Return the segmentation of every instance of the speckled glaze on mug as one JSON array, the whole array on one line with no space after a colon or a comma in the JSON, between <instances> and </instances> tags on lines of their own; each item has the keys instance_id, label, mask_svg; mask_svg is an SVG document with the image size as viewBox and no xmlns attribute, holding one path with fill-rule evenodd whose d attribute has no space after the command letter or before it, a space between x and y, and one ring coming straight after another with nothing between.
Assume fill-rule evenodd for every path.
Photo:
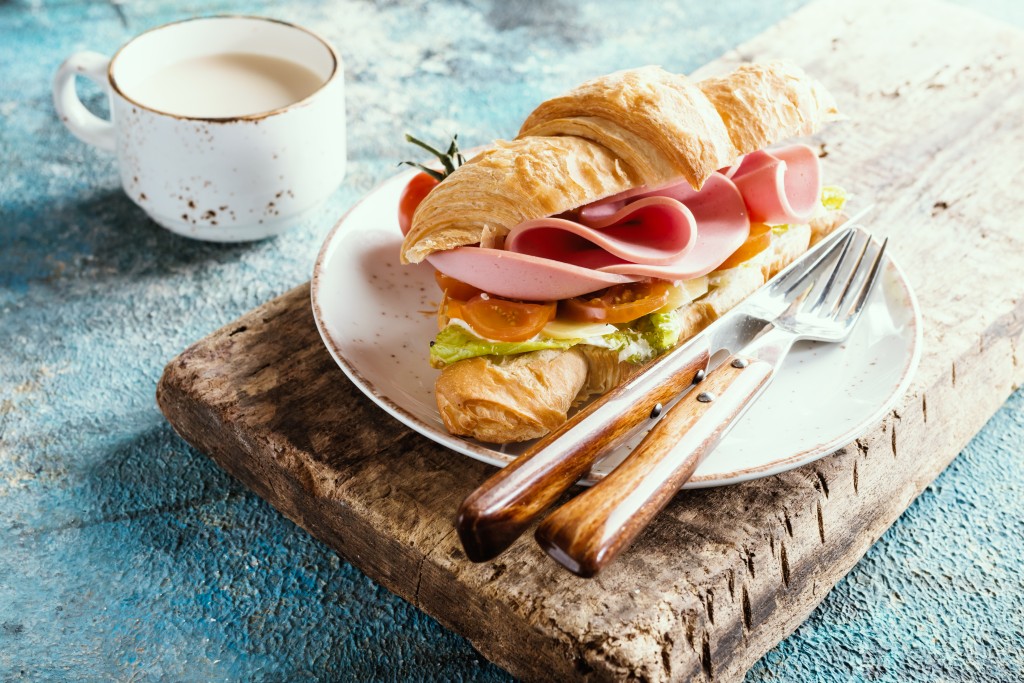
<instances>
[{"instance_id":1,"label":"speckled glaze on mug","mask_svg":"<svg viewBox=\"0 0 1024 683\"><path fill-rule=\"evenodd\" d=\"M300 222L338 187L345 174L346 146L343 65L335 49L324 39L301 27L271 19L239 16L218 16L187 20L153 29L134 38L109 59L94 52L78 52L67 59L55 75L53 90L55 108L68 129L83 142L117 153L122 184L128 196L157 223L178 234L202 240L225 242L255 240L275 235ZM133 89L149 75L179 61L230 52L258 54L285 59L305 67L323 79L320 87L307 98L271 111L223 118L184 116L154 109L133 97ZM106 121L89 112L76 96L74 80L79 74L96 82L109 94L112 120Z\"/></svg>"}]
</instances>

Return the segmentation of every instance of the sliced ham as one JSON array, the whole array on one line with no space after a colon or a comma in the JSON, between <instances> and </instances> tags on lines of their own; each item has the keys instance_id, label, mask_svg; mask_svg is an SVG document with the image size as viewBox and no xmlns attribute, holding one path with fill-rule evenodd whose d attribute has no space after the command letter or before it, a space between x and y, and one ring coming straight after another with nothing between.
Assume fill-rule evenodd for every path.
<instances>
[{"instance_id":1,"label":"sliced ham","mask_svg":"<svg viewBox=\"0 0 1024 683\"><path fill-rule=\"evenodd\" d=\"M821 182L820 169L815 151L806 145L791 145L767 151L763 150L746 155L739 164L730 168L731 178L742 194L752 221L771 224L803 223L809 220L817 207L821 192Z\"/></svg>"},{"instance_id":2,"label":"sliced ham","mask_svg":"<svg viewBox=\"0 0 1024 683\"><path fill-rule=\"evenodd\" d=\"M722 174L714 173L705 183L700 191L695 191L685 181L655 190L640 193L628 201L640 203L647 197L656 195L672 197L683 203L693 215L697 225L696 238L690 251L667 265L650 262L638 262L628 265L615 265L602 269L608 272L675 280L683 280L701 276L711 272L743 244L749 234L749 221L742 196L734 184Z\"/></svg>"},{"instance_id":3,"label":"sliced ham","mask_svg":"<svg viewBox=\"0 0 1024 683\"><path fill-rule=\"evenodd\" d=\"M433 266L445 274L501 297L531 301L547 301L574 297L611 286L635 281L640 278L610 273L510 251L478 247L461 247L431 254L426 258Z\"/></svg>"},{"instance_id":4,"label":"sliced ham","mask_svg":"<svg viewBox=\"0 0 1024 683\"><path fill-rule=\"evenodd\" d=\"M499 296L525 300L546 300L570 298L610 286L649 277L673 280L691 279L713 271L747 240L751 221L774 224L806 222L817 207L822 186L816 153L804 144L748 154L731 167L713 174L697 192L684 181L653 189L641 187L589 204L570 214L527 221L511 229L501 250L467 246L432 254L428 259L441 272Z\"/></svg>"},{"instance_id":5,"label":"sliced ham","mask_svg":"<svg viewBox=\"0 0 1024 683\"><path fill-rule=\"evenodd\" d=\"M591 268L602 268L609 265L626 263L671 264L692 250L696 240L696 219L687 206L668 196L649 196L612 211L606 211L579 222L553 217L527 221L513 228L506 238L504 248L509 251L532 255Z\"/></svg>"}]
</instances>

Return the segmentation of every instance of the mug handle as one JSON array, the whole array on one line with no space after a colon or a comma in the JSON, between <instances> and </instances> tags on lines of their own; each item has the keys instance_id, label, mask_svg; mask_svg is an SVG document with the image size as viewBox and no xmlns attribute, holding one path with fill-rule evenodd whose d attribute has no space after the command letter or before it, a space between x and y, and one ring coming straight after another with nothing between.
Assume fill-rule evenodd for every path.
<instances>
[{"instance_id":1,"label":"mug handle","mask_svg":"<svg viewBox=\"0 0 1024 683\"><path fill-rule=\"evenodd\" d=\"M75 87L75 78L80 75L90 79L100 86L105 92L109 93L107 74L110 59L96 52L84 51L73 54L59 67L53 82L53 98L56 111L67 128L79 139L88 144L107 151L115 151L116 145L113 123L97 116L87 109L78 97Z\"/></svg>"}]
</instances>

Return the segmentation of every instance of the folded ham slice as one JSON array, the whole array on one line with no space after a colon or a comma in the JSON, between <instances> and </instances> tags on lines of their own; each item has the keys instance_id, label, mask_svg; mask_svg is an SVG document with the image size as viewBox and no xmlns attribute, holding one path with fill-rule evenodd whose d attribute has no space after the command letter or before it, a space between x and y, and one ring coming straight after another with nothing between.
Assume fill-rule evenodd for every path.
<instances>
[{"instance_id":1,"label":"folded ham slice","mask_svg":"<svg viewBox=\"0 0 1024 683\"><path fill-rule=\"evenodd\" d=\"M477 247L460 247L450 250L435 252L425 257L433 266L445 274L501 297L530 301L547 301L571 298L611 286L635 281L640 278L609 273L540 257L503 250Z\"/></svg>"},{"instance_id":2,"label":"folded ham slice","mask_svg":"<svg viewBox=\"0 0 1024 683\"><path fill-rule=\"evenodd\" d=\"M647 196L611 211L601 211L599 215L576 221L555 217L527 221L516 226L506 237L504 249L595 269L621 264L673 264L692 250L696 242L697 220L686 205L668 196Z\"/></svg>"},{"instance_id":3,"label":"folded ham slice","mask_svg":"<svg viewBox=\"0 0 1024 683\"><path fill-rule=\"evenodd\" d=\"M639 188L587 205L568 215L526 221L512 229L506 237L503 249L464 247L431 254L427 259L443 273L501 297L525 300L553 300L577 296L610 286L649 277L684 281L713 271L747 240L751 221L773 224L806 222L816 209L822 186L816 153L805 145L793 145L746 155L733 166L711 175L699 192L692 189L685 181L657 189Z\"/></svg>"},{"instance_id":4,"label":"folded ham slice","mask_svg":"<svg viewBox=\"0 0 1024 683\"><path fill-rule=\"evenodd\" d=\"M813 149L805 145L792 145L771 150L762 150L746 155L740 162L729 169L729 176L742 194L752 221L770 224L803 223L810 219L818 205L822 185L817 155Z\"/></svg>"}]
</instances>

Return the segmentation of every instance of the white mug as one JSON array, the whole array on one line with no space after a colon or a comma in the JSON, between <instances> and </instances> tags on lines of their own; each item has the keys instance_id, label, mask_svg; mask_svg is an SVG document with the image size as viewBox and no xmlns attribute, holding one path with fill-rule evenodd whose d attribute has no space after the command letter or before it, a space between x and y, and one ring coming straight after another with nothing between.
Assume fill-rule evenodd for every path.
<instances>
[{"instance_id":1,"label":"white mug","mask_svg":"<svg viewBox=\"0 0 1024 683\"><path fill-rule=\"evenodd\" d=\"M117 153L122 185L128 196L159 224L179 234L203 240L225 242L263 239L291 227L320 205L340 184L345 174L346 146L343 64L335 49L325 40L304 28L272 19L238 16L218 16L186 20L153 29L134 38L109 59L94 52L76 52L61 65L53 82L55 110L72 133L86 143ZM206 92L210 60L243 59L247 67L266 64L299 68L313 92L302 98L265 111L227 111L235 103L244 108L242 95L258 95L257 102L271 102L260 89L249 94L245 80L226 75L232 88ZM111 101L109 122L94 115L78 100L74 80L81 74L103 87ZM172 78L181 65L195 65L189 76L198 75L195 89L174 90ZM297 81L290 70L279 77L280 84L290 87Z\"/></svg>"}]
</instances>

